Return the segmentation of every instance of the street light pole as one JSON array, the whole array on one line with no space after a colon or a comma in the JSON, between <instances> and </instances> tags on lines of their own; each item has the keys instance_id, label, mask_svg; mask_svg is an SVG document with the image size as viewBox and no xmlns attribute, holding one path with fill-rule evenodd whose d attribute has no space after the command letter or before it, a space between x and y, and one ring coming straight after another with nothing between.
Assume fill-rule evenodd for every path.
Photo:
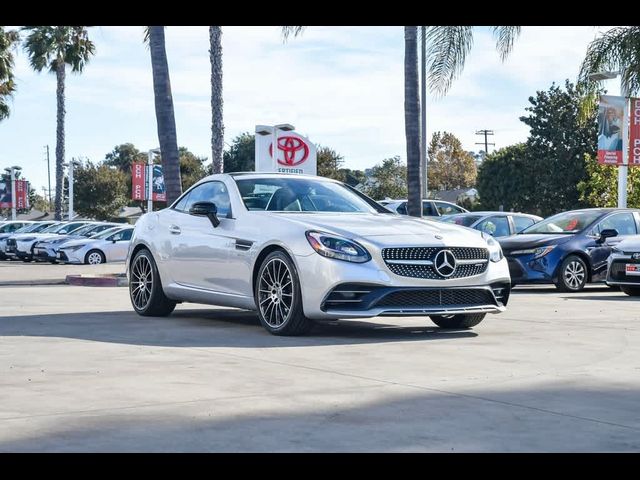
<instances>
[{"instance_id":1,"label":"street light pole","mask_svg":"<svg viewBox=\"0 0 640 480\"><path fill-rule=\"evenodd\" d=\"M69 186L69 197L68 220L71 221L74 217L74 167L80 165L80 162L72 158L72 161L67 164L63 164L63 166L68 166L69 168L68 178Z\"/></svg>"},{"instance_id":2,"label":"street light pole","mask_svg":"<svg viewBox=\"0 0 640 480\"><path fill-rule=\"evenodd\" d=\"M5 171L10 174L11 190L11 218L15 221L17 217L17 213L16 206L17 208L16 187L16 182L15 175L16 171L20 171L21 167L17 166L13 166L10 168L5 168Z\"/></svg>"},{"instance_id":3,"label":"street light pole","mask_svg":"<svg viewBox=\"0 0 640 480\"><path fill-rule=\"evenodd\" d=\"M627 121L629 118L629 107L628 92L624 83L624 77L621 73L621 95L624 99L624 107L622 141L622 156L623 164L618 167L618 208L627 208L627 188L628 166L629 157L628 153L629 133L629 128Z\"/></svg>"},{"instance_id":4,"label":"street light pole","mask_svg":"<svg viewBox=\"0 0 640 480\"><path fill-rule=\"evenodd\" d=\"M148 191L147 206L147 211L148 213L153 211L153 177L154 153L160 153L160 148L148 150L147 178L147 187Z\"/></svg>"}]
</instances>

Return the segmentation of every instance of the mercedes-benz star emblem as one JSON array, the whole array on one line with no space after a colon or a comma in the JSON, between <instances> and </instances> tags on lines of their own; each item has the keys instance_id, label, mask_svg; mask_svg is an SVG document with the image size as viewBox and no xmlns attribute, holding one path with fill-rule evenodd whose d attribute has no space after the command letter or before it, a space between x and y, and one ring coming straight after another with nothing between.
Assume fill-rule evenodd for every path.
<instances>
[{"instance_id":1,"label":"mercedes-benz star emblem","mask_svg":"<svg viewBox=\"0 0 640 480\"><path fill-rule=\"evenodd\" d=\"M435 270L443 277L447 278L453 275L456 269L456 258L450 250L442 250L436 254L434 261Z\"/></svg>"}]
</instances>

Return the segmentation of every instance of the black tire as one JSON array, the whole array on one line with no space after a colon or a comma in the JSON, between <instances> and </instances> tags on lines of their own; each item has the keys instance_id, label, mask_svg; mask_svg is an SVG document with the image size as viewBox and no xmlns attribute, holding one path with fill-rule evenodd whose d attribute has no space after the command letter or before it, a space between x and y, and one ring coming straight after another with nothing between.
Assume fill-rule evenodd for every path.
<instances>
[{"instance_id":1,"label":"black tire","mask_svg":"<svg viewBox=\"0 0 640 480\"><path fill-rule=\"evenodd\" d=\"M85 256L84 263L93 265L106 263L106 258L103 252L97 249L91 249ZM92 259L99 259L99 261L95 261Z\"/></svg>"},{"instance_id":2,"label":"black tire","mask_svg":"<svg viewBox=\"0 0 640 480\"><path fill-rule=\"evenodd\" d=\"M293 261L282 251L278 250L268 254L260 266L254 288L254 297L256 304L258 316L263 327L270 333L274 335L293 336L306 334L313 328L314 322L304 316L299 277Z\"/></svg>"},{"instance_id":3,"label":"black tire","mask_svg":"<svg viewBox=\"0 0 640 480\"><path fill-rule=\"evenodd\" d=\"M557 289L563 292L578 292L584 289L588 278L588 267L582 258L576 255L569 255L562 263L559 269L557 280L554 282Z\"/></svg>"},{"instance_id":4,"label":"black tire","mask_svg":"<svg viewBox=\"0 0 640 480\"><path fill-rule=\"evenodd\" d=\"M146 249L141 249L135 255L132 261L129 276L129 290L131 303L135 311L142 316L149 316L160 317L169 315L175 308L176 302L168 298L164 293L156 264L150 251Z\"/></svg>"},{"instance_id":5,"label":"black tire","mask_svg":"<svg viewBox=\"0 0 640 480\"><path fill-rule=\"evenodd\" d=\"M22 257L22 261L26 263L30 263L32 260L32 259L28 257L24 257L23 259Z\"/></svg>"},{"instance_id":6,"label":"black tire","mask_svg":"<svg viewBox=\"0 0 640 480\"><path fill-rule=\"evenodd\" d=\"M483 320L486 315L485 313L479 313L477 314L467 314L445 315L433 315L429 317L435 324L444 329L466 329L471 328L479 324Z\"/></svg>"},{"instance_id":7,"label":"black tire","mask_svg":"<svg viewBox=\"0 0 640 480\"><path fill-rule=\"evenodd\" d=\"M630 296L640 296L640 287L628 286L620 286L620 289L626 294Z\"/></svg>"}]
</instances>

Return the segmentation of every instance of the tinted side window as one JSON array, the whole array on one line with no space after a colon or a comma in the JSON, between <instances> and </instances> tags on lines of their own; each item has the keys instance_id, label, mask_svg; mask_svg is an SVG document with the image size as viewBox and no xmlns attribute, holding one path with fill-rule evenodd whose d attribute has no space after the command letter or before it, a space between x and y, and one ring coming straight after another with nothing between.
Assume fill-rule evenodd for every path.
<instances>
[{"instance_id":1,"label":"tinted side window","mask_svg":"<svg viewBox=\"0 0 640 480\"><path fill-rule=\"evenodd\" d=\"M407 215L407 203L405 202L398 207L396 211L400 214L405 215Z\"/></svg>"},{"instance_id":2,"label":"tinted side window","mask_svg":"<svg viewBox=\"0 0 640 480\"><path fill-rule=\"evenodd\" d=\"M512 216L513 220L515 229L515 233L518 233L528 227L534 224L535 222L534 220L528 217L518 216Z\"/></svg>"},{"instance_id":3,"label":"tinted side window","mask_svg":"<svg viewBox=\"0 0 640 480\"><path fill-rule=\"evenodd\" d=\"M122 233L120 240L123 241L130 241L132 236L133 230L126 230L120 233Z\"/></svg>"},{"instance_id":4,"label":"tinted side window","mask_svg":"<svg viewBox=\"0 0 640 480\"><path fill-rule=\"evenodd\" d=\"M487 233L495 237L499 237L506 236L510 235L510 232L508 220L506 216L494 216L486 219L481 222L475 227L476 229Z\"/></svg>"},{"instance_id":5,"label":"tinted side window","mask_svg":"<svg viewBox=\"0 0 640 480\"><path fill-rule=\"evenodd\" d=\"M600 221L598 232L600 232L605 229L613 229L617 230L619 235L634 235L638 232L636 230L635 219L631 213L618 213L605 218L601 223Z\"/></svg>"},{"instance_id":6,"label":"tinted side window","mask_svg":"<svg viewBox=\"0 0 640 480\"><path fill-rule=\"evenodd\" d=\"M436 206L437 209L441 216L442 215L447 215L451 214L464 213L464 211L458 207L457 206L446 203L440 202L435 202Z\"/></svg>"},{"instance_id":7,"label":"tinted side window","mask_svg":"<svg viewBox=\"0 0 640 480\"><path fill-rule=\"evenodd\" d=\"M193 205L198 202L212 202L216 204L218 215L220 217L226 217L230 211L230 200L227 188L224 183L217 181L213 181L199 185L192 190L186 202L185 209L188 212Z\"/></svg>"},{"instance_id":8,"label":"tinted side window","mask_svg":"<svg viewBox=\"0 0 640 480\"><path fill-rule=\"evenodd\" d=\"M186 193L188 194L183 195L181 199L177 202L173 208L178 211L182 211L183 212L187 211L185 208L189 197L191 193L191 192Z\"/></svg>"},{"instance_id":9,"label":"tinted side window","mask_svg":"<svg viewBox=\"0 0 640 480\"><path fill-rule=\"evenodd\" d=\"M423 213L422 211L423 216L438 216L438 213L435 208L433 202L429 201L423 201Z\"/></svg>"}]
</instances>

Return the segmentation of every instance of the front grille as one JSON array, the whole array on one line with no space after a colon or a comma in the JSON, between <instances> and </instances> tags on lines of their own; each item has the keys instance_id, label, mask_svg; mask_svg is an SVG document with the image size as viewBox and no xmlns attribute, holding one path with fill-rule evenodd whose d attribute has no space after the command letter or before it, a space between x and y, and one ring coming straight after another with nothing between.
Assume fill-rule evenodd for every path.
<instances>
[{"instance_id":1,"label":"front grille","mask_svg":"<svg viewBox=\"0 0 640 480\"><path fill-rule=\"evenodd\" d=\"M395 274L401 276L436 280L445 278L439 274L432 265L405 263L391 263L395 261L410 262L433 261L440 250L450 250L458 261L468 261L479 260L478 264L457 264L453 275L446 278L463 278L478 275L487 270L489 255L488 249L467 247L397 247L395 248L383 248L382 256L388 268Z\"/></svg>"},{"instance_id":2,"label":"front grille","mask_svg":"<svg viewBox=\"0 0 640 480\"><path fill-rule=\"evenodd\" d=\"M508 263L508 266L511 279L512 278L520 278L524 276L524 271L521 265L518 261L509 258L507 259Z\"/></svg>"},{"instance_id":3,"label":"front grille","mask_svg":"<svg viewBox=\"0 0 640 480\"><path fill-rule=\"evenodd\" d=\"M497 305L491 292L483 289L416 289L392 292L377 302L376 306L381 307L422 307L445 306L466 306Z\"/></svg>"},{"instance_id":4,"label":"front grille","mask_svg":"<svg viewBox=\"0 0 640 480\"><path fill-rule=\"evenodd\" d=\"M68 261L69 260L68 257L64 251L61 251L59 254L59 256L60 260L64 261Z\"/></svg>"},{"instance_id":5,"label":"front grille","mask_svg":"<svg viewBox=\"0 0 640 480\"><path fill-rule=\"evenodd\" d=\"M630 260L626 260L621 260L612 262L609 275L610 279L614 281L633 282L640 283L640 276L634 275L626 275L626 263L640 264L640 261Z\"/></svg>"},{"instance_id":6,"label":"front grille","mask_svg":"<svg viewBox=\"0 0 640 480\"><path fill-rule=\"evenodd\" d=\"M15 239L8 239L6 243L6 248L4 249L8 252L15 252L17 249L17 244Z\"/></svg>"}]
</instances>

